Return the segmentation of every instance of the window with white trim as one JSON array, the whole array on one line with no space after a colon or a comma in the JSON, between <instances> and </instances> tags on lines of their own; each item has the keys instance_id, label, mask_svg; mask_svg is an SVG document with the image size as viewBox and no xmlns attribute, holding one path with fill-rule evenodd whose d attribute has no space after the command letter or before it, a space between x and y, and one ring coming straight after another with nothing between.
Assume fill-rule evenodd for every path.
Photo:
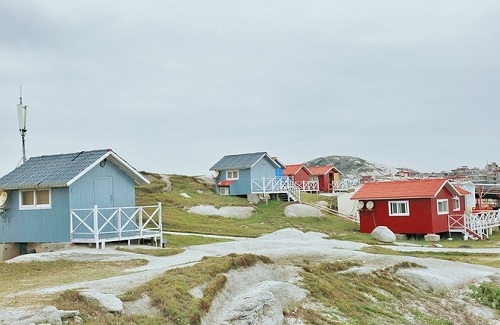
<instances>
[{"instance_id":1,"label":"window with white trim","mask_svg":"<svg viewBox=\"0 0 500 325\"><path fill-rule=\"evenodd\" d=\"M389 215L392 216L409 216L409 201L389 201Z\"/></svg>"},{"instance_id":2,"label":"window with white trim","mask_svg":"<svg viewBox=\"0 0 500 325\"><path fill-rule=\"evenodd\" d=\"M460 198L458 197L453 197L453 211L457 211L460 210Z\"/></svg>"},{"instance_id":3,"label":"window with white trim","mask_svg":"<svg viewBox=\"0 0 500 325\"><path fill-rule=\"evenodd\" d=\"M51 189L38 189L36 190L20 190L19 206L20 210L27 209L51 209Z\"/></svg>"},{"instance_id":4,"label":"window with white trim","mask_svg":"<svg viewBox=\"0 0 500 325\"><path fill-rule=\"evenodd\" d=\"M224 187L219 187L219 194L222 195L229 195L229 187L222 186Z\"/></svg>"},{"instance_id":5,"label":"window with white trim","mask_svg":"<svg viewBox=\"0 0 500 325\"><path fill-rule=\"evenodd\" d=\"M448 214L449 212L448 199L438 199L437 202L437 210L438 214Z\"/></svg>"},{"instance_id":6,"label":"window with white trim","mask_svg":"<svg viewBox=\"0 0 500 325\"><path fill-rule=\"evenodd\" d=\"M239 174L238 170L229 170L227 171L226 172L226 180L238 180L239 178Z\"/></svg>"}]
</instances>

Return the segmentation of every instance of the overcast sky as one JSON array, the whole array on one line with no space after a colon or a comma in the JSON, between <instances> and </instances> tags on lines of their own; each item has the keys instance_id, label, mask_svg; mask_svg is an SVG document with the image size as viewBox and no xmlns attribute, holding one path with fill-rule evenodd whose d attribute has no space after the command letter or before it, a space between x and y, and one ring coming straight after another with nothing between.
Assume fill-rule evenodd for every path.
<instances>
[{"instance_id":1,"label":"overcast sky","mask_svg":"<svg viewBox=\"0 0 500 325\"><path fill-rule=\"evenodd\" d=\"M226 154L266 151L286 164L298 163L326 155L350 155L395 167L408 167L422 171L450 170L462 165L482 167L488 162L500 162L499 140L500 136L500 1L371 1L143 1L2 1L0 7L0 177L15 168L22 156L16 109L22 84L23 103L28 105L27 157L107 148L111 148L137 169L160 173L209 174L209 168Z\"/></svg>"}]
</instances>

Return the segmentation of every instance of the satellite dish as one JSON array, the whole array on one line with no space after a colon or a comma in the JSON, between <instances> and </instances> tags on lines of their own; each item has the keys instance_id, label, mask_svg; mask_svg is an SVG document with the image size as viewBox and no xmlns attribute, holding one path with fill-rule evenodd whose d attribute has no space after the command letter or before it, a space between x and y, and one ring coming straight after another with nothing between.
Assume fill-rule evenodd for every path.
<instances>
[{"instance_id":1,"label":"satellite dish","mask_svg":"<svg viewBox=\"0 0 500 325\"><path fill-rule=\"evenodd\" d=\"M213 175L214 177L218 177L220 172L218 170L214 170L216 171L213 171Z\"/></svg>"},{"instance_id":2,"label":"satellite dish","mask_svg":"<svg viewBox=\"0 0 500 325\"><path fill-rule=\"evenodd\" d=\"M366 206L368 210L372 210L374 207L374 202L372 201L368 201L366 204Z\"/></svg>"},{"instance_id":3,"label":"satellite dish","mask_svg":"<svg viewBox=\"0 0 500 325\"><path fill-rule=\"evenodd\" d=\"M362 201L358 201L357 206L359 210L363 209L364 206L364 202Z\"/></svg>"},{"instance_id":4,"label":"satellite dish","mask_svg":"<svg viewBox=\"0 0 500 325\"><path fill-rule=\"evenodd\" d=\"M0 207L4 207L4 205L7 199L7 195L8 196L6 191L0 191Z\"/></svg>"}]
</instances>

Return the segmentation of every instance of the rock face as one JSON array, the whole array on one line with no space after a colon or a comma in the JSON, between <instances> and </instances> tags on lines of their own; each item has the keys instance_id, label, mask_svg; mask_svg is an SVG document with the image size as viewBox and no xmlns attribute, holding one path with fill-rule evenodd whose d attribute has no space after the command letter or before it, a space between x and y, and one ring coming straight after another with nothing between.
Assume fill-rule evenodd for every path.
<instances>
[{"instance_id":1,"label":"rock face","mask_svg":"<svg viewBox=\"0 0 500 325\"><path fill-rule=\"evenodd\" d=\"M286 217L314 217L323 218L324 216L322 212L317 208L302 204L290 204L292 205L289 205L284 209L284 213Z\"/></svg>"},{"instance_id":2,"label":"rock face","mask_svg":"<svg viewBox=\"0 0 500 325\"><path fill-rule=\"evenodd\" d=\"M395 235L388 227L384 226L377 226L371 233L371 237L381 242L391 243L396 241L396 237Z\"/></svg>"},{"instance_id":3,"label":"rock face","mask_svg":"<svg viewBox=\"0 0 500 325\"><path fill-rule=\"evenodd\" d=\"M112 294L107 294L89 290L84 290L80 292L85 298L96 300L101 306L103 308L108 312L113 313L123 313L123 302L114 295Z\"/></svg>"},{"instance_id":4,"label":"rock face","mask_svg":"<svg viewBox=\"0 0 500 325\"><path fill-rule=\"evenodd\" d=\"M232 271L227 274L227 281L225 287L214 300L208 314L202 319L202 324L242 325L259 324L284 324L283 310L297 303L306 298L306 291L296 286L292 283L295 279L284 269L280 267L271 265L257 265L248 269Z\"/></svg>"}]
</instances>

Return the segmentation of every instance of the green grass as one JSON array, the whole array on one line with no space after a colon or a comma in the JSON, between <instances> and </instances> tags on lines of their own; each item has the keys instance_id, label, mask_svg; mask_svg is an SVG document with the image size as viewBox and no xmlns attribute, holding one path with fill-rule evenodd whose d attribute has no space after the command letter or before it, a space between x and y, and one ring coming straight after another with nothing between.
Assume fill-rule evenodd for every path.
<instances>
[{"instance_id":1,"label":"green grass","mask_svg":"<svg viewBox=\"0 0 500 325\"><path fill-rule=\"evenodd\" d=\"M373 254L407 256L426 258L434 258L458 262L483 265L500 268L500 254L492 253L478 253L456 252L445 251L439 252L407 251L398 251L380 246L369 246L362 248L362 251Z\"/></svg>"},{"instance_id":2,"label":"green grass","mask_svg":"<svg viewBox=\"0 0 500 325\"><path fill-rule=\"evenodd\" d=\"M213 186L209 186L195 177L176 175L171 175L170 180L172 187L171 191L162 191L166 184L158 180L149 185L136 187L136 197L137 205L152 205L162 202L163 218L163 226L165 230L174 231L246 237L255 237L281 229L292 227L304 231L314 231L323 232L333 239L353 241L367 243L374 243L369 234L363 234L359 232L359 225L343 218L327 214L324 219L310 218L288 218L284 216L284 209L289 202L268 201L254 206L255 210L251 217L246 219L236 219L211 216L203 216L186 212L188 208L202 204L213 205L219 208L225 206L251 206L245 198L229 196L221 196L214 193ZM438 243L446 247L461 247L465 246L475 248L500 247L500 232L495 232L488 240L474 241L470 240L465 241L456 235L454 241L442 240ZM304 202L326 201L331 207L335 208L337 204L337 198L324 196L313 193L302 193L301 197ZM406 240L406 242L427 246L429 243L424 241ZM180 193L188 193L193 198L183 198Z\"/></svg>"}]
</instances>

